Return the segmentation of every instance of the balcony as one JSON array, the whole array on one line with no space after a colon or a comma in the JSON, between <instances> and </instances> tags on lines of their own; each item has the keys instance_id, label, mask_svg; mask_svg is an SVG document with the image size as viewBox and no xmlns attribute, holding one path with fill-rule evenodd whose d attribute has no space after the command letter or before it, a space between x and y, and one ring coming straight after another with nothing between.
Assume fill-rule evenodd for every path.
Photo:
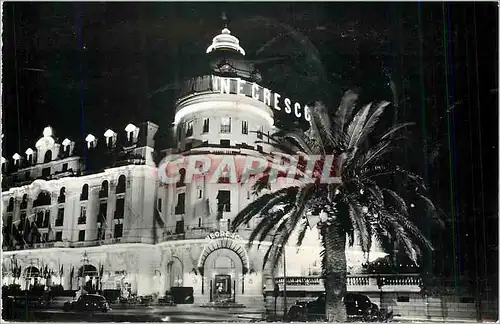
<instances>
[{"instance_id":1,"label":"balcony","mask_svg":"<svg viewBox=\"0 0 500 324\"><path fill-rule=\"evenodd\" d=\"M30 245L20 245L5 247L3 248L3 252L22 250L47 249L45 248L77 248L98 246L105 245L110 245L122 243L142 243L141 238L131 238L121 237L119 238L113 238L102 240L83 241L75 242L66 242L56 241L41 243L37 243Z\"/></svg>"},{"instance_id":2,"label":"balcony","mask_svg":"<svg viewBox=\"0 0 500 324\"><path fill-rule=\"evenodd\" d=\"M420 292L422 280L418 274L393 274L387 275L383 274L375 275L347 275L347 290L350 292ZM295 276L286 278L287 290L292 291L324 291L324 286L322 277L316 276ZM279 285L281 292L283 289L284 277L275 277L275 283Z\"/></svg>"}]
</instances>

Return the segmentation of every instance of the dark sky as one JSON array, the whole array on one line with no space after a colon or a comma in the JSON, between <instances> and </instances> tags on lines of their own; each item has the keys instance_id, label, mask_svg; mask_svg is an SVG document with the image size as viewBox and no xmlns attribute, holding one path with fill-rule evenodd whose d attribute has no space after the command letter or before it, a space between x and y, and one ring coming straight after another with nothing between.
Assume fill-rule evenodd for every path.
<instances>
[{"instance_id":1,"label":"dark sky","mask_svg":"<svg viewBox=\"0 0 500 324\"><path fill-rule=\"evenodd\" d=\"M81 140L82 134L92 132L100 136L109 127L120 131L127 123L151 120L160 125L159 147L168 146L162 136L171 122L174 97L172 90L149 95L159 88L193 73L203 64L205 49L222 27L221 12L227 12L231 32L238 37L249 58L284 57L285 62L263 66L263 84L302 103L321 99L333 107L339 100L342 92L350 88L359 89L362 102L392 98L388 74L395 83L400 103L397 120L417 122L404 151L404 160L408 167L426 176L437 204L459 224L453 239L463 248L460 253L496 255L497 240L498 198L498 83L498 9L496 3L307 3L87 3L4 3L3 38L3 97L4 157L11 157L14 152L32 147L46 125L53 126L57 136ZM393 111L387 111L386 124L393 122ZM479 247L472 247L475 238L482 240Z\"/></svg>"}]
</instances>

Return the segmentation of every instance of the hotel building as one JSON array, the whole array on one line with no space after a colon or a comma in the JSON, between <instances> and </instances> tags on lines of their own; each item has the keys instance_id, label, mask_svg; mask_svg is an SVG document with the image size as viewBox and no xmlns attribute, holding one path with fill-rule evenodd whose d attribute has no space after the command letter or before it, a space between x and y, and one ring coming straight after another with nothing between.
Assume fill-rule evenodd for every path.
<instances>
[{"instance_id":1,"label":"hotel building","mask_svg":"<svg viewBox=\"0 0 500 324\"><path fill-rule=\"evenodd\" d=\"M229 183L225 177L214 183L203 177L185 183L183 171L177 183L164 183L160 178L163 157L195 155L203 155L219 161L228 156L237 159L260 155L270 149L265 143L259 143L265 134L276 132L273 113L279 108L298 118L307 118L307 108L258 85L261 76L252 64L245 61L245 51L228 29L224 28L207 49L212 73L185 81L175 104L174 131L178 146L164 151L156 151L155 135L159 127L152 122L123 125L102 129L102 133L86 134L83 141L55 136L55 130L47 126L34 147L2 159L3 284L20 284L23 290L36 283L48 286L61 285L67 290L78 290L81 286L98 290L118 290L124 295L163 295L173 287L193 287L194 304L233 299L236 303L264 305L263 293L274 288L271 270L262 267L267 245L247 247L249 235L258 222L258 218L230 235L226 235L235 216L255 198L248 183ZM314 229L308 233L301 249L291 245L286 250L286 272L289 292L300 286L311 286L305 290L321 291L318 232ZM357 245L347 250L349 273L356 274L365 259ZM371 280L351 277L349 283L350 290L371 285ZM400 284L415 292L419 290L417 277ZM283 290L283 270L281 266L275 271L276 281ZM369 256L373 259L383 254L377 249Z\"/></svg>"}]
</instances>

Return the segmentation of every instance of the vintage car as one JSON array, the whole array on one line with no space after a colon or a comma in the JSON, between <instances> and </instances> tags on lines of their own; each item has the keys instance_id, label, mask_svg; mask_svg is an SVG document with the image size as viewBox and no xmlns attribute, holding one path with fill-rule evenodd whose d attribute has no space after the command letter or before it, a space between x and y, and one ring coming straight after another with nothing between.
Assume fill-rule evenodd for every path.
<instances>
[{"instance_id":1,"label":"vintage car","mask_svg":"<svg viewBox=\"0 0 500 324\"><path fill-rule=\"evenodd\" d=\"M67 311L99 311L106 312L111 309L108 303L104 297L100 295L96 294L86 294L82 295L76 300L71 301L64 304L64 310Z\"/></svg>"},{"instance_id":2,"label":"vintage car","mask_svg":"<svg viewBox=\"0 0 500 324\"><path fill-rule=\"evenodd\" d=\"M349 320L360 321L377 321L388 320L386 319L392 315L383 311L381 312L376 304L372 303L368 297L361 294L349 293L344 296L344 302L347 314ZM325 320L325 307L326 295L323 294L315 300L307 302L303 301L298 301L293 305L290 308L287 314L288 319L292 321L310 321Z\"/></svg>"}]
</instances>

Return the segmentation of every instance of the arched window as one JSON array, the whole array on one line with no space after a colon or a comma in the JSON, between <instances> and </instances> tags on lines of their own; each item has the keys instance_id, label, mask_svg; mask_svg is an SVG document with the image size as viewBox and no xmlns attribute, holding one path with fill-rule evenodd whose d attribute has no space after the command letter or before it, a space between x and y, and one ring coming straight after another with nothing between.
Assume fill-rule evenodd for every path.
<instances>
[{"instance_id":1,"label":"arched window","mask_svg":"<svg viewBox=\"0 0 500 324\"><path fill-rule=\"evenodd\" d=\"M81 192L80 200L83 201L88 200L88 194L89 188L88 184L85 184L82 188L82 194Z\"/></svg>"},{"instance_id":2,"label":"arched window","mask_svg":"<svg viewBox=\"0 0 500 324\"><path fill-rule=\"evenodd\" d=\"M118 183L116 189L116 194L125 193L126 187L126 179L125 175L121 175L118 180Z\"/></svg>"},{"instance_id":3,"label":"arched window","mask_svg":"<svg viewBox=\"0 0 500 324\"><path fill-rule=\"evenodd\" d=\"M20 207L21 211L22 210L27 208L28 200L28 195L26 194L24 194L22 200Z\"/></svg>"},{"instance_id":4,"label":"arched window","mask_svg":"<svg viewBox=\"0 0 500 324\"><path fill-rule=\"evenodd\" d=\"M109 182L106 180L102 182L101 188L99 194L99 198L104 198L108 197L108 192Z\"/></svg>"},{"instance_id":5,"label":"arched window","mask_svg":"<svg viewBox=\"0 0 500 324\"><path fill-rule=\"evenodd\" d=\"M183 168L182 167L179 171L180 177L178 182L177 183L177 187L185 186L185 180L186 170Z\"/></svg>"},{"instance_id":6,"label":"arched window","mask_svg":"<svg viewBox=\"0 0 500 324\"><path fill-rule=\"evenodd\" d=\"M63 187L60 189L60 193L58 199L58 203L64 203L65 201L65 187Z\"/></svg>"},{"instance_id":7,"label":"arched window","mask_svg":"<svg viewBox=\"0 0 500 324\"><path fill-rule=\"evenodd\" d=\"M14 198L10 198L9 201L8 207L7 208L7 212L12 212L14 208Z\"/></svg>"},{"instance_id":8,"label":"arched window","mask_svg":"<svg viewBox=\"0 0 500 324\"><path fill-rule=\"evenodd\" d=\"M44 157L44 163L48 163L48 162L52 161L52 152L51 150L47 150Z\"/></svg>"}]
</instances>

